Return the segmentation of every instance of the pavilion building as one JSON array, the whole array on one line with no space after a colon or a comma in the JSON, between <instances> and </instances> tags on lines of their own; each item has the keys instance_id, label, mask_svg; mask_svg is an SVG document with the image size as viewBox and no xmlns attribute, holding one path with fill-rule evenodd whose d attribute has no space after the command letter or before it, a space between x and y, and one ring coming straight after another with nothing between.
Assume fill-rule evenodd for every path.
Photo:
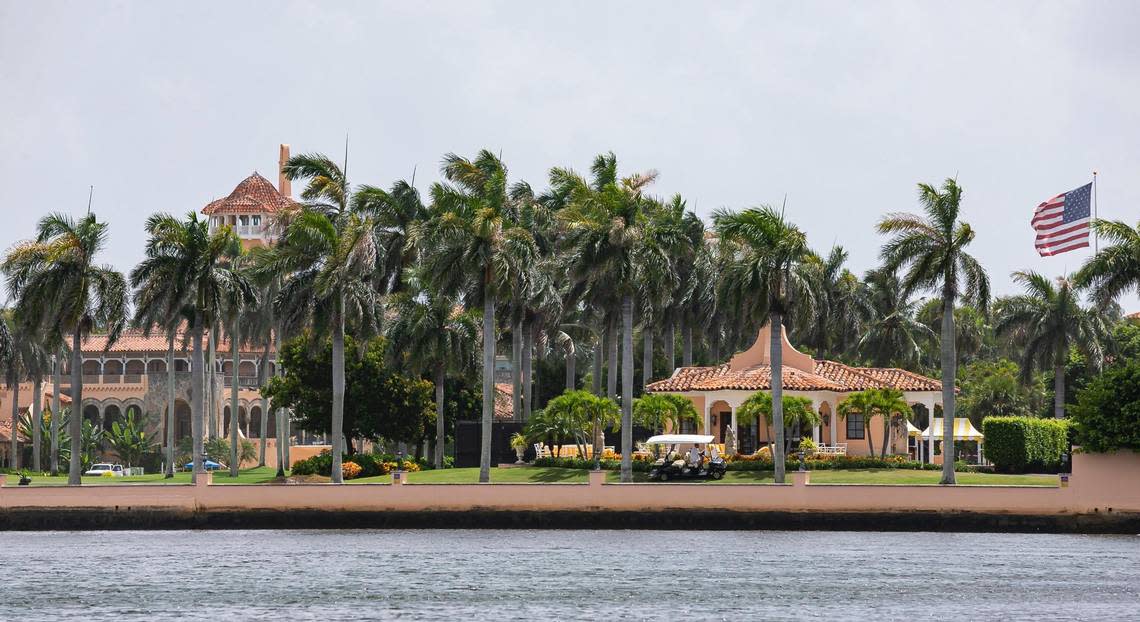
<instances>
[{"instance_id":1,"label":"pavilion building","mask_svg":"<svg viewBox=\"0 0 1140 622\"><path fill-rule=\"evenodd\" d=\"M929 419L935 408L942 405L941 382L903 369L856 367L829 360L817 360L797 350L789 343L785 329L782 333L782 382L784 395L807 397L820 417L820 425L800 432L820 445L836 449L849 455L869 455L872 441L877 454L881 450L884 418L875 414L868 423L862 414L850 414L844 418L837 417L837 407L850 393L875 388L890 388L902 391L907 404L922 406ZM759 391L771 391L770 326L764 325L751 348L736 354L726 363L708 367L678 367L669 378L648 384L645 390L655 393L672 393L687 397L702 416L704 433L713 435L717 444L728 441L730 428L736 429L740 453L752 453L772 440L775 434L761 421L748 426L738 425L736 411L747 398ZM892 426L888 454L907 454L918 449L907 446L912 437L905 426Z\"/></svg>"}]
</instances>

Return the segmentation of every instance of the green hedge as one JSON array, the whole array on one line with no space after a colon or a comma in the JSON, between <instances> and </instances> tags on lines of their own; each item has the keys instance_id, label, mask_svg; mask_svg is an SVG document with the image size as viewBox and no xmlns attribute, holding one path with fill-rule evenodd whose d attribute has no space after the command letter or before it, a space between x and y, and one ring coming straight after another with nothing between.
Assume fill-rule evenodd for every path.
<instances>
[{"instance_id":1,"label":"green hedge","mask_svg":"<svg viewBox=\"0 0 1140 622\"><path fill-rule=\"evenodd\" d=\"M326 450L307 459L295 462L290 471L292 475L317 475L330 476L332 463L331 453ZM345 454L342 461L352 461L361 467L362 471L359 477L369 477L379 475L383 473L381 465L385 462L397 462L397 456L390 454ZM410 456L403 459L415 461L423 471L433 468L431 463L423 458L416 460ZM445 468L449 461L445 458Z\"/></svg>"},{"instance_id":2,"label":"green hedge","mask_svg":"<svg viewBox=\"0 0 1140 622\"><path fill-rule=\"evenodd\" d=\"M985 456L999 471L1016 472L1038 469L1057 469L1068 446L1068 423L1063 420L1022 417L987 417L982 423L984 439L983 448Z\"/></svg>"},{"instance_id":3,"label":"green hedge","mask_svg":"<svg viewBox=\"0 0 1140 622\"><path fill-rule=\"evenodd\" d=\"M867 456L835 456L827 458L817 459L808 458L804 460L805 468L812 471L826 470L900 469L907 470L940 470L942 465L932 465L909 460L902 457L889 457L885 459ZM774 463L769 459L758 460L738 460L730 461L727 468L732 471L774 471ZM785 464L787 470L797 470L799 466L799 460L793 457L786 459Z\"/></svg>"},{"instance_id":4,"label":"green hedge","mask_svg":"<svg viewBox=\"0 0 1140 622\"><path fill-rule=\"evenodd\" d=\"M593 460L578 458L568 458L544 457L535 459L534 465L538 467L549 467L588 470L593 470L595 465ZM600 463L601 470L620 470L621 460L603 459ZM651 463L644 460L632 460L632 470L636 472L646 472L650 470Z\"/></svg>"}]
</instances>

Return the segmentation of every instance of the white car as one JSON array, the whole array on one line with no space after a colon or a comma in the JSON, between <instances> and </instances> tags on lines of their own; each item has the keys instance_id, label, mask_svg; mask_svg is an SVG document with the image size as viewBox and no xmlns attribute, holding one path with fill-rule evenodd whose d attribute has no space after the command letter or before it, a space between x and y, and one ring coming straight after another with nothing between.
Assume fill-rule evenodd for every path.
<instances>
[{"instance_id":1,"label":"white car","mask_svg":"<svg viewBox=\"0 0 1140 622\"><path fill-rule=\"evenodd\" d=\"M125 475L125 472L122 465L118 464L102 463L92 464L91 469L87 470L83 475L90 476L102 476L106 473L112 473L114 477L121 477Z\"/></svg>"}]
</instances>

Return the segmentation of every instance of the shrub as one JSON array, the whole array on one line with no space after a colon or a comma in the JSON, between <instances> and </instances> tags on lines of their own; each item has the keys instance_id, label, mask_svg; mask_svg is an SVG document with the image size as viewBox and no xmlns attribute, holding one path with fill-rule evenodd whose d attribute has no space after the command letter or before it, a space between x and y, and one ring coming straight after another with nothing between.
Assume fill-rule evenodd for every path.
<instances>
[{"instance_id":1,"label":"shrub","mask_svg":"<svg viewBox=\"0 0 1140 622\"><path fill-rule=\"evenodd\" d=\"M1027 417L987 417L982 423L984 437L983 450L986 458L992 462L998 471L1015 472L1036 469L1052 470L1059 466L1067 447L1068 423L1062 420L1042 419Z\"/></svg>"},{"instance_id":2,"label":"shrub","mask_svg":"<svg viewBox=\"0 0 1140 622\"><path fill-rule=\"evenodd\" d=\"M1140 362L1133 360L1123 364L1109 367L1078 392L1076 404L1070 408L1069 415L1075 429L1075 441L1083 450L1095 452L1107 452L1117 450L1140 451Z\"/></svg>"},{"instance_id":3,"label":"shrub","mask_svg":"<svg viewBox=\"0 0 1140 622\"><path fill-rule=\"evenodd\" d=\"M326 450L315 456L294 463L291 468L292 475L320 475L329 476L331 472L332 457L330 452Z\"/></svg>"},{"instance_id":4,"label":"shrub","mask_svg":"<svg viewBox=\"0 0 1140 622\"><path fill-rule=\"evenodd\" d=\"M553 457L543 457L535 460L534 465L540 467L567 468L571 469L590 470L594 469L595 464L594 460L574 457L559 458ZM633 459L631 469L635 472L648 472L652 464L652 460L640 459ZM621 464L620 459L603 459L599 463L602 470L620 470Z\"/></svg>"},{"instance_id":5,"label":"shrub","mask_svg":"<svg viewBox=\"0 0 1140 622\"><path fill-rule=\"evenodd\" d=\"M343 478L346 480L350 480L358 477L362 474L362 469L359 465L352 461L347 461L342 463L342 468Z\"/></svg>"}]
</instances>

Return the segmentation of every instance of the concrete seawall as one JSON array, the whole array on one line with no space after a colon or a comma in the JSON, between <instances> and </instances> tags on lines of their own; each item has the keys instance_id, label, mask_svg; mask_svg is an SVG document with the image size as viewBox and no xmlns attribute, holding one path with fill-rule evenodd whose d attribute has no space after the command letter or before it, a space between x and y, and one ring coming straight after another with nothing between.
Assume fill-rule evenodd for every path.
<instances>
[{"instance_id":1,"label":"concrete seawall","mask_svg":"<svg viewBox=\"0 0 1140 622\"><path fill-rule=\"evenodd\" d=\"M413 485L381 484L213 485L206 476L196 485L149 485L115 484L74 487L0 487L0 529L143 528L310 528L423 527L676 528L734 529L749 528L1099 532L1140 533L1140 454L1074 455L1072 479L1067 487L811 485L809 473L791 473L792 484L604 484L604 473L591 473L589 484L465 484Z\"/></svg>"}]
</instances>

